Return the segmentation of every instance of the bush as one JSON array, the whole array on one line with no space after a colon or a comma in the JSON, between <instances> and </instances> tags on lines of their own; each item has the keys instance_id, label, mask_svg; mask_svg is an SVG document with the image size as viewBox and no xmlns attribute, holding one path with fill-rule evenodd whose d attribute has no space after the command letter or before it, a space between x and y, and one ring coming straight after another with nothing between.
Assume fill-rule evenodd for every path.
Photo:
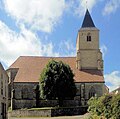
<instances>
[{"instance_id":1,"label":"bush","mask_svg":"<svg viewBox=\"0 0 120 119\"><path fill-rule=\"evenodd\" d=\"M115 95L112 100L111 102L112 114L113 115L112 118L115 119L120 119L120 93L119 95Z\"/></svg>"},{"instance_id":2,"label":"bush","mask_svg":"<svg viewBox=\"0 0 120 119\"><path fill-rule=\"evenodd\" d=\"M92 116L91 115L91 119L93 119L97 118L97 116L101 118L102 119L106 118L107 119L111 119L109 118L114 119L120 119L120 94L116 95L112 95L108 94L110 95L105 95L99 98L93 97L88 101L88 105L89 105L88 111L90 112Z\"/></svg>"}]
</instances>

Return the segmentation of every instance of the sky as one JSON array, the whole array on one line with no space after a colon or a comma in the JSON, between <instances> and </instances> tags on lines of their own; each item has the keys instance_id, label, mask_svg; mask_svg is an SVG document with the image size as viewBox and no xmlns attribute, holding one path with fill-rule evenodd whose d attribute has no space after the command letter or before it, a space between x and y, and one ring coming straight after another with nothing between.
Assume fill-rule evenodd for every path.
<instances>
[{"instance_id":1,"label":"sky","mask_svg":"<svg viewBox=\"0 0 120 119\"><path fill-rule=\"evenodd\" d=\"M120 46L120 0L0 0L0 60L5 68L5 69L9 67L19 56L52 56L57 57L76 56L76 39L78 31L81 27L85 13L87 7L88 8L93 20L95 25L100 31L100 48L103 54L104 64L104 76L106 84L110 89L110 91L114 90L120 86Z\"/></svg>"}]
</instances>

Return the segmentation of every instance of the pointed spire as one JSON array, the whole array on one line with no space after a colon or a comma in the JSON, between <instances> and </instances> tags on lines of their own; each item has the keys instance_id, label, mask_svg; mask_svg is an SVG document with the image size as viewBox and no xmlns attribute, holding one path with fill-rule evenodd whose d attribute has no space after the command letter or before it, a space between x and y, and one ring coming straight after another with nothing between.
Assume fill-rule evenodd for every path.
<instances>
[{"instance_id":1,"label":"pointed spire","mask_svg":"<svg viewBox=\"0 0 120 119\"><path fill-rule=\"evenodd\" d=\"M82 28L89 27L95 27L95 26L92 19L90 14L87 8L85 16L83 21Z\"/></svg>"}]
</instances>

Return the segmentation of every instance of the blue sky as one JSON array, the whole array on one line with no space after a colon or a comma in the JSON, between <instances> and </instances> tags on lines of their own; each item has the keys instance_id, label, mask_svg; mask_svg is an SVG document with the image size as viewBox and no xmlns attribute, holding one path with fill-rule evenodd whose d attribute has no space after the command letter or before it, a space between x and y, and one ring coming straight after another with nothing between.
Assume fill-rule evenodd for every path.
<instances>
[{"instance_id":1,"label":"blue sky","mask_svg":"<svg viewBox=\"0 0 120 119\"><path fill-rule=\"evenodd\" d=\"M108 87L112 90L120 86L120 57L119 53L120 49L120 37L119 39L120 31L120 0L87 0L87 5L85 0L28 0L0 0L0 56L0 60L3 64L6 67L10 66L18 57L22 55L47 56L76 56L76 39L78 31L81 27L83 20L86 8L88 8L90 12L95 25L100 31L100 48L103 53L104 63L104 74L106 83Z\"/></svg>"}]
</instances>

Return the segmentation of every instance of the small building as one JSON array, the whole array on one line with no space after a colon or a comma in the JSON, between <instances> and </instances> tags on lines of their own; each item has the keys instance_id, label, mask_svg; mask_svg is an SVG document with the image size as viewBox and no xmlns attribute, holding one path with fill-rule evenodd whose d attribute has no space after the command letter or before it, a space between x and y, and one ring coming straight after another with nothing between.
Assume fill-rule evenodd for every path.
<instances>
[{"instance_id":1,"label":"small building","mask_svg":"<svg viewBox=\"0 0 120 119\"><path fill-rule=\"evenodd\" d=\"M1 63L0 64L0 119L7 119L7 115L8 105L8 76Z\"/></svg>"},{"instance_id":2,"label":"small building","mask_svg":"<svg viewBox=\"0 0 120 119\"><path fill-rule=\"evenodd\" d=\"M103 63L102 54L99 48L99 31L94 24L94 23L88 10L86 10L86 13L83 22L82 26L78 32L76 46L76 56L74 57L46 57L26 56L20 56L7 70L9 78L9 98L12 102L11 105L13 109L25 108L29 108L34 106L35 105L34 101L35 97L34 88L39 82L40 74L46 65L51 59L59 61L62 61L66 63L70 66L72 70L75 75L74 80L75 78L75 82L77 89L77 93L75 99L79 101L79 105L86 105L88 100L93 96L97 96L99 97L103 95L105 87L104 83L103 68Z\"/></svg>"},{"instance_id":3,"label":"small building","mask_svg":"<svg viewBox=\"0 0 120 119\"><path fill-rule=\"evenodd\" d=\"M109 93L112 94L120 94L120 87L116 89Z\"/></svg>"}]
</instances>

